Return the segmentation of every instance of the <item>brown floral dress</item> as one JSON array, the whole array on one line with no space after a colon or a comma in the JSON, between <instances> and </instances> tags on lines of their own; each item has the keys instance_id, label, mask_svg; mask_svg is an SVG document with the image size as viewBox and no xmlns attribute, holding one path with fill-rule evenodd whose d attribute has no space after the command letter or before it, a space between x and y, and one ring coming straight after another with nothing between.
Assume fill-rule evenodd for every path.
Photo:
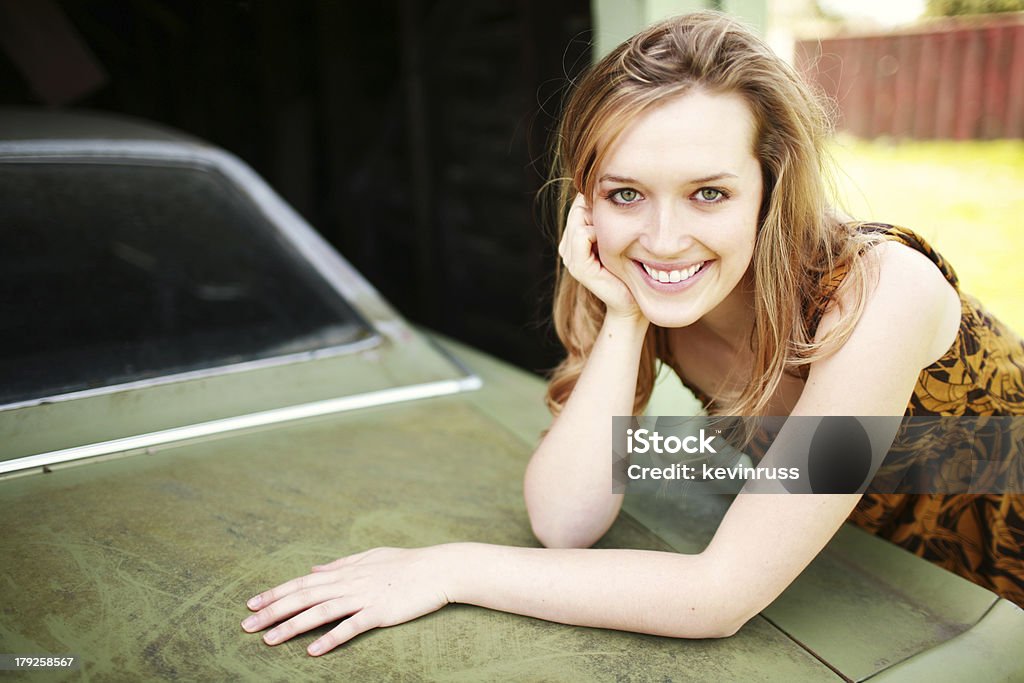
<instances>
[{"instance_id":1,"label":"brown floral dress","mask_svg":"<svg viewBox=\"0 0 1024 683\"><path fill-rule=\"evenodd\" d=\"M1024 607L1024 494L892 494L866 493L847 520L852 523ZM959 332L949 351L921 372L907 409L907 416L1024 416L1024 342L1011 329L987 312L975 298L960 290L957 276L951 266L918 235L907 229L886 224L870 223L859 227L909 246L929 257L960 295L962 313ZM846 268L840 268L824 283L820 299L808 315L812 334L834 291L846 276ZM751 456L764 455L761 447L752 443ZM696 389L696 396L707 406L708 397Z\"/></svg>"},{"instance_id":2,"label":"brown floral dress","mask_svg":"<svg viewBox=\"0 0 1024 683\"><path fill-rule=\"evenodd\" d=\"M1024 495L1006 494L879 494L867 493L849 517L849 521L1024 607ZM967 416L1024 415L1024 343L1012 330L988 313L975 298L960 290L957 276L950 265L925 240L908 229L882 224L868 224L862 227L904 244L928 256L960 295L962 313L959 334L948 352L921 372L906 412L907 416ZM836 272L826 286L824 296L826 301L846 273Z\"/></svg>"}]
</instances>

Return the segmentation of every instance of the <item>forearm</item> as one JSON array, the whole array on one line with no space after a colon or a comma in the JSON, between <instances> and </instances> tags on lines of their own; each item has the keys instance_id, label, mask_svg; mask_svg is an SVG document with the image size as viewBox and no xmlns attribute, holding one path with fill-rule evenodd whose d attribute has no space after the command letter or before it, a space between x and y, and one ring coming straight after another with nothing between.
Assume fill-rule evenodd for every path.
<instances>
[{"instance_id":1,"label":"forearm","mask_svg":"<svg viewBox=\"0 0 1024 683\"><path fill-rule=\"evenodd\" d=\"M584 369L568 401L532 457L526 473L524 485L527 508L535 532L544 545L562 547L589 546L607 530L621 507L621 495L612 494L612 415L632 415L639 361L648 324L645 320L613 319L603 325Z\"/></svg>"},{"instance_id":2,"label":"forearm","mask_svg":"<svg viewBox=\"0 0 1024 683\"><path fill-rule=\"evenodd\" d=\"M522 548L471 543L459 543L436 547L448 578L448 600L569 624L688 638L724 637L733 634L745 620L728 594L719 575L704 556L635 550L561 549Z\"/></svg>"}]
</instances>

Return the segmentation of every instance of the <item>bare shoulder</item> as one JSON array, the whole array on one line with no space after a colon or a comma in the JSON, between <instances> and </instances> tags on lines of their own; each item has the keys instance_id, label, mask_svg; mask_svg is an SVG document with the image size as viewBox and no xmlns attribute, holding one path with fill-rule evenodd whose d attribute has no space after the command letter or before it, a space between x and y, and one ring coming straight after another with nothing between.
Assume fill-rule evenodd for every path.
<instances>
[{"instance_id":1,"label":"bare shoulder","mask_svg":"<svg viewBox=\"0 0 1024 683\"><path fill-rule=\"evenodd\" d=\"M935 264L924 254L899 242L886 240L876 245L860 257L864 260L868 282L867 295L857 329L873 337L885 338L890 349L902 349L907 361L914 362L918 369L926 367L942 356L954 341L959 328L961 308L959 295ZM823 317L819 331L826 332L837 324L843 311L854 310L854 288L845 281L835 295L839 306L829 309Z\"/></svg>"},{"instance_id":2,"label":"bare shoulder","mask_svg":"<svg viewBox=\"0 0 1024 683\"><path fill-rule=\"evenodd\" d=\"M936 265L925 254L900 242L887 240L876 245L861 256L876 273L880 280L880 284L884 281L904 287L911 296L923 297L923 300L946 300L945 294L951 294L956 298L956 292Z\"/></svg>"},{"instance_id":3,"label":"bare shoulder","mask_svg":"<svg viewBox=\"0 0 1024 683\"><path fill-rule=\"evenodd\" d=\"M941 357L952 344L959 328L960 308L958 295L939 270L927 257L904 245L885 241L864 254L867 284L863 306L850 335L833 353L811 364L804 390L792 414L902 415L911 397L921 371ZM837 326L845 315L855 315L857 290L849 281L844 281L822 318L818 330L819 338Z\"/></svg>"}]
</instances>

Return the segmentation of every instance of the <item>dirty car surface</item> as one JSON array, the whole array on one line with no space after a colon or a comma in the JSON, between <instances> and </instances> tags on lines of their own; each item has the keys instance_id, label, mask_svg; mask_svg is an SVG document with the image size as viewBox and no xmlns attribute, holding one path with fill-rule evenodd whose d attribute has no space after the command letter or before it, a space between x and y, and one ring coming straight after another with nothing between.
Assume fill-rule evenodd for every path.
<instances>
[{"instance_id":1,"label":"dirty car surface","mask_svg":"<svg viewBox=\"0 0 1024 683\"><path fill-rule=\"evenodd\" d=\"M540 380L454 342L426 335L410 326L252 171L224 151L145 124L96 116L9 112L0 118L0 194L3 235L3 379L0 388L0 572L5 597L0 615L0 654L78 656L78 669L36 671L48 679L318 680L330 675L345 680L903 680L1024 676L1018 648L1024 629L1021 611L992 594L852 527L845 528L787 592L731 639L691 641L568 626L456 604L399 627L372 631L320 659L305 655L305 648L324 628L271 649L239 628L246 597L327 560L376 546L415 546L462 540L535 546L521 498L521 475L540 431L548 424ZM694 497L680 500L634 498L600 545L697 552L708 542L727 500Z\"/></svg>"}]
</instances>

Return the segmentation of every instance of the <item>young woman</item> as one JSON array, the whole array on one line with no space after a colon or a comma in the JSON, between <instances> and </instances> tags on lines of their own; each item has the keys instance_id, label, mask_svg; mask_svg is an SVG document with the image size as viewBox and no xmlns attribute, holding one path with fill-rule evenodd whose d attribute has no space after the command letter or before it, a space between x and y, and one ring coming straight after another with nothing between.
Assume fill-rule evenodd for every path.
<instances>
[{"instance_id":1,"label":"young woman","mask_svg":"<svg viewBox=\"0 0 1024 683\"><path fill-rule=\"evenodd\" d=\"M544 549L461 543L417 549L377 549L336 560L253 598L243 628L252 632L279 623L263 637L272 645L323 624L345 619L308 647L317 656L367 630L408 621L454 601L561 622L689 638L727 637L774 600L808 564L847 518L1024 605L1024 507L1020 496L737 495L709 546L699 554L587 549L613 524L623 499L612 492L610 416L634 414L650 399L657 359L671 367L714 413L739 415L1024 414L1024 345L959 289L953 272L914 233L888 226L846 224L828 210L823 172L826 118L800 78L745 27L717 13L699 13L665 21L633 37L601 61L579 82L566 108L558 139L558 167L567 213L559 247L561 263L553 318L568 355L551 379L548 398L556 418L531 459L524 482L530 522Z\"/></svg>"}]
</instances>

